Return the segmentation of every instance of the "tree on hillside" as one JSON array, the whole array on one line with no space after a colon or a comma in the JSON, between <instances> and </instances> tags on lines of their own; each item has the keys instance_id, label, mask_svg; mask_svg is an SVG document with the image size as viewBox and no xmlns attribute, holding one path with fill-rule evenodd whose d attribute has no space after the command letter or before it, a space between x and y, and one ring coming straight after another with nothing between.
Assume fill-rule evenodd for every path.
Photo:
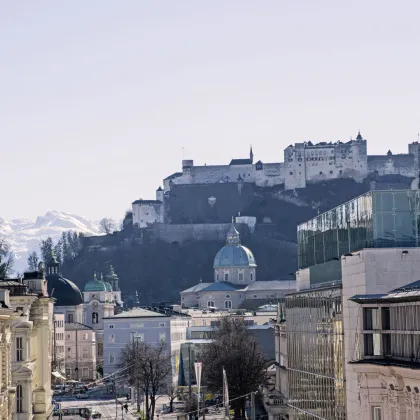
<instances>
[{"instance_id":1,"label":"tree on hillside","mask_svg":"<svg viewBox=\"0 0 420 420\"><path fill-rule=\"evenodd\" d=\"M53 251L54 247L53 241L51 237L49 237L46 239L41 241L40 248L40 250L43 263L44 261L45 266L48 264L51 259L53 255Z\"/></svg>"},{"instance_id":2,"label":"tree on hillside","mask_svg":"<svg viewBox=\"0 0 420 420\"><path fill-rule=\"evenodd\" d=\"M201 355L201 359L203 364L203 383L210 391L214 392L221 393L223 388L223 381L222 374L223 368L225 368L228 381L229 393L230 400L234 400L233 405L235 412L235 418L245 418L245 398L238 398L256 391L265 381L265 361L259 350L256 342L242 320L225 317L221 319L220 326L214 331L214 340L205 346Z\"/></svg>"},{"instance_id":3,"label":"tree on hillside","mask_svg":"<svg viewBox=\"0 0 420 420\"><path fill-rule=\"evenodd\" d=\"M101 232L107 234L111 234L117 229L115 221L111 218L104 218L100 220L99 224L99 228Z\"/></svg>"},{"instance_id":4,"label":"tree on hillside","mask_svg":"<svg viewBox=\"0 0 420 420\"><path fill-rule=\"evenodd\" d=\"M28 271L34 271L38 270L39 259L38 255L36 251L32 251L28 256L28 261L27 259L28 267Z\"/></svg>"},{"instance_id":5,"label":"tree on hillside","mask_svg":"<svg viewBox=\"0 0 420 420\"><path fill-rule=\"evenodd\" d=\"M154 418L155 407L158 394L164 393L168 383L172 381L171 372L171 359L170 348L163 342L158 345L152 345L142 342L137 339L134 339L123 348L121 355L121 362L120 367L125 369L124 374L130 383L137 391L137 408L140 409L140 404L139 397L142 392L145 396L146 418L150 420Z\"/></svg>"},{"instance_id":6,"label":"tree on hillside","mask_svg":"<svg viewBox=\"0 0 420 420\"><path fill-rule=\"evenodd\" d=\"M13 252L11 249L10 245L5 238L0 238L0 278L2 279L6 278L10 275L13 270L13 268L15 261L15 257Z\"/></svg>"}]
</instances>

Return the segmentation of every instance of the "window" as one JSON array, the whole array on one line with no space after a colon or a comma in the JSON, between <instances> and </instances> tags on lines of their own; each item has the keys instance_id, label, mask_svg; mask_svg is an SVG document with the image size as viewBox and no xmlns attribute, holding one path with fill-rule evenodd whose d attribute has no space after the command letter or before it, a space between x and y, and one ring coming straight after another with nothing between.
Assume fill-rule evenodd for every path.
<instances>
[{"instance_id":1,"label":"window","mask_svg":"<svg viewBox=\"0 0 420 420\"><path fill-rule=\"evenodd\" d=\"M254 294L253 297L254 299L258 298L258 295Z\"/></svg>"},{"instance_id":2,"label":"window","mask_svg":"<svg viewBox=\"0 0 420 420\"><path fill-rule=\"evenodd\" d=\"M250 276L250 280L253 281L253 274L251 271Z\"/></svg>"},{"instance_id":3,"label":"window","mask_svg":"<svg viewBox=\"0 0 420 420\"><path fill-rule=\"evenodd\" d=\"M74 315L72 314L68 314L68 322L71 323L74 321Z\"/></svg>"},{"instance_id":4,"label":"window","mask_svg":"<svg viewBox=\"0 0 420 420\"><path fill-rule=\"evenodd\" d=\"M83 347L82 352L82 357L85 358L89 358L89 348L87 347Z\"/></svg>"},{"instance_id":5,"label":"window","mask_svg":"<svg viewBox=\"0 0 420 420\"><path fill-rule=\"evenodd\" d=\"M98 322L98 314L97 312L93 312L92 315L92 324L97 324Z\"/></svg>"},{"instance_id":6,"label":"window","mask_svg":"<svg viewBox=\"0 0 420 420\"><path fill-rule=\"evenodd\" d=\"M112 325L111 323L109 326L110 329L113 329L114 327L113 323Z\"/></svg>"},{"instance_id":7,"label":"window","mask_svg":"<svg viewBox=\"0 0 420 420\"><path fill-rule=\"evenodd\" d=\"M17 337L16 340L16 361L23 361L23 338L21 337Z\"/></svg>"},{"instance_id":8,"label":"window","mask_svg":"<svg viewBox=\"0 0 420 420\"><path fill-rule=\"evenodd\" d=\"M83 333L83 340L88 340L88 333Z\"/></svg>"},{"instance_id":9,"label":"window","mask_svg":"<svg viewBox=\"0 0 420 420\"><path fill-rule=\"evenodd\" d=\"M293 175L293 172L289 172L289 175Z\"/></svg>"},{"instance_id":10,"label":"window","mask_svg":"<svg viewBox=\"0 0 420 420\"><path fill-rule=\"evenodd\" d=\"M372 407L372 420L382 420L382 412L381 407Z\"/></svg>"},{"instance_id":11,"label":"window","mask_svg":"<svg viewBox=\"0 0 420 420\"><path fill-rule=\"evenodd\" d=\"M166 341L166 334L164 333L160 333L159 335L159 339L161 343L165 343Z\"/></svg>"},{"instance_id":12,"label":"window","mask_svg":"<svg viewBox=\"0 0 420 420\"><path fill-rule=\"evenodd\" d=\"M70 339L71 337L71 335L69 334L67 334L67 339Z\"/></svg>"},{"instance_id":13,"label":"window","mask_svg":"<svg viewBox=\"0 0 420 420\"><path fill-rule=\"evenodd\" d=\"M244 279L244 274L241 272L240 272L238 277L239 281L243 281Z\"/></svg>"},{"instance_id":14,"label":"window","mask_svg":"<svg viewBox=\"0 0 420 420\"><path fill-rule=\"evenodd\" d=\"M207 304L208 307L214 307L215 305L214 306L214 301L208 301Z\"/></svg>"},{"instance_id":15,"label":"window","mask_svg":"<svg viewBox=\"0 0 420 420\"><path fill-rule=\"evenodd\" d=\"M227 273L225 273L224 276L225 281L228 281L229 279L229 274Z\"/></svg>"},{"instance_id":16,"label":"window","mask_svg":"<svg viewBox=\"0 0 420 420\"><path fill-rule=\"evenodd\" d=\"M158 325L162 328L166 327L165 326L165 323L161 323Z\"/></svg>"},{"instance_id":17,"label":"window","mask_svg":"<svg viewBox=\"0 0 420 420\"><path fill-rule=\"evenodd\" d=\"M268 298L274 298L276 296L272 294L268 296L270 297Z\"/></svg>"},{"instance_id":18,"label":"window","mask_svg":"<svg viewBox=\"0 0 420 420\"><path fill-rule=\"evenodd\" d=\"M115 362L115 358L113 354L110 354L109 356L109 360L110 364L114 364Z\"/></svg>"},{"instance_id":19,"label":"window","mask_svg":"<svg viewBox=\"0 0 420 420\"><path fill-rule=\"evenodd\" d=\"M230 299L231 297L232 296L228 294L224 297L226 297L226 299Z\"/></svg>"},{"instance_id":20,"label":"window","mask_svg":"<svg viewBox=\"0 0 420 420\"><path fill-rule=\"evenodd\" d=\"M384 356L388 356L392 355L391 348L391 334L383 334L382 337L382 342L383 354Z\"/></svg>"},{"instance_id":21,"label":"window","mask_svg":"<svg viewBox=\"0 0 420 420\"><path fill-rule=\"evenodd\" d=\"M99 356L103 356L103 343L98 342L97 345L97 355Z\"/></svg>"},{"instance_id":22,"label":"window","mask_svg":"<svg viewBox=\"0 0 420 420\"><path fill-rule=\"evenodd\" d=\"M23 390L22 385L18 385L16 389L16 412L18 413L22 413L23 411Z\"/></svg>"},{"instance_id":23,"label":"window","mask_svg":"<svg viewBox=\"0 0 420 420\"><path fill-rule=\"evenodd\" d=\"M85 367L83 367L82 372L82 377L85 378L89 378L89 368Z\"/></svg>"},{"instance_id":24,"label":"window","mask_svg":"<svg viewBox=\"0 0 420 420\"><path fill-rule=\"evenodd\" d=\"M365 356L379 356L380 354L380 334L376 333L377 334L364 334L364 352Z\"/></svg>"},{"instance_id":25,"label":"window","mask_svg":"<svg viewBox=\"0 0 420 420\"><path fill-rule=\"evenodd\" d=\"M133 335L133 340L140 341L140 342L144 342L144 333L136 333L134 334Z\"/></svg>"},{"instance_id":26,"label":"window","mask_svg":"<svg viewBox=\"0 0 420 420\"><path fill-rule=\"evenodd\" d=\"M232 302L231 300L227 300L223 303L225 304L225 309L231 309L232 307Z\"/></svg>"},{"instance_id":27,"label":"window","mask_svg":"<svg viewBox=\"0 0 420 420\"><path fill-rule=\"evenodd\" d=\"M216 282L220 281L219 280L219 273L216 273Z\"/></svg>"},{"instance_id":28,"label":"window","mask_svg":"<svg viewBox=\"0 0 420 420\"><path fill-rule=\"evenodd\" d=\"M389 330L390 328L390 308L388 307L383 307L382 310L382 329L385 330Z\"/></svg>"},{"instance_id":29,"label":"window","mask_svg":"<svg viewBox=\"0 0 420 420\"><path fill-rule=\"evenodd\" d=\"M115 342L115 335L113 334L112 333L109 337L109 342L110 344L114 344Z\"/></svg>"},{"instance_id":30,"label":"window","mask_svg":"<svg viewBox=\"0 0 420 420\"><path fill-rule=\"evenodd\" d=\"M375 330L379 329L378 314L378 308L365 308L363 309L364 321L364 329L367 330Z\"/></svg>"}]
</instances>

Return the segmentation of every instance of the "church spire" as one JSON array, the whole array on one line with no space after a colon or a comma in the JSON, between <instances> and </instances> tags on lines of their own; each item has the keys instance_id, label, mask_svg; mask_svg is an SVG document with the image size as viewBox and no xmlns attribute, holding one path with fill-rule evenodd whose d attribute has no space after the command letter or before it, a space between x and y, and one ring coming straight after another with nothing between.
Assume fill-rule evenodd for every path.
<instances>
[{"instance_id":1,"label":"church spire","mask_svg":"<svg viewBox=\"0 0 420 420\"><path fill-rule=\"evenodd\" d=\"M251 163L253 163L253 159L254 155L253 156L252 144L250 147L250 159Z\"/></svg>"}]
</instances>

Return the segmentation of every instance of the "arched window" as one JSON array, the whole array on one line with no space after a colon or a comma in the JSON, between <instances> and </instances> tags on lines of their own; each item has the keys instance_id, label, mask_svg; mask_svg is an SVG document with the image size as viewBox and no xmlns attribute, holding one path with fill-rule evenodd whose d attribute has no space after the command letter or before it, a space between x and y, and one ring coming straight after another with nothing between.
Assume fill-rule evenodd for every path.
<instances>
[{"instance_id":1,"label":"arched window","mask_svg":"<svg viewBox=\"0 0 420 420\"><path fill-rule=\"evenodd\" d=\"M93 312L92 315L92 324L97 324L98 322L98 314L97 312Z\"/></svg>"},{"instance_id":2,"label":"arched window","mask_svg":"<svg viewBox=\"0 0 420 420\"><path fill-rule=\"evenodd\" d=\"M22 413L23 411L23 390L22 385L18 385L16 389L16 412L18 413Z\"/></svg>"},{"instance_id":3,"label":"arched window","mask_svg":"<svg viewBox=\"0 0 420 420\"><path fill-rule=\"evenodd\" d=\"M219 273L216 273L216 282L220 281L219 280Z\"/></svg>"},{"instance_id":4,"label":"arched window","mask_svg":"<svg viewBox=\"0 0 420 420\"><path fill-rule=\"evenodd\" d=\"M243 272L239 272L239 276L237 277L239 277L239 281L243 281L244 280L244 276Z\"/></svg>"},{"instance_id":5,"label":"arched window","mask_svg":"<svg viewBox=\"0 0 420 420\"><path fill-rule=\"evenodd\" d=\"M226 300L224 304L225 304L225 309L231 309L232 307L232 301L230 300Z\"/></svg>"},{"instance_id":6,"label":"arched window","mask_svg":"<svg viewBox=\"0 0 420 420\"><path fill-rule=\"evenodd\" d=\"M230 274L226 273L224 275L224 280L227 281L229 280L229 275Z\"/></svg>"},{"instance_id":7,"label":"arched window","mask_svg":"<svg viewBox=\"0 0 420 420\"><path fill-rule=\"evenodd\" d=\"M207 304L208 307L214 307L215 305L214 306L214 301L208 301Z\"/></svg>"},{"instance_id":8,"label":"arched window","mask_svg":"<svg viewBox=\"0 0 420 420\"><path fill-rule=\"evenodd\" d=\"M253 274L251 271L250 276L250 280L253 281Z\"/></svg>"}]
</instances>

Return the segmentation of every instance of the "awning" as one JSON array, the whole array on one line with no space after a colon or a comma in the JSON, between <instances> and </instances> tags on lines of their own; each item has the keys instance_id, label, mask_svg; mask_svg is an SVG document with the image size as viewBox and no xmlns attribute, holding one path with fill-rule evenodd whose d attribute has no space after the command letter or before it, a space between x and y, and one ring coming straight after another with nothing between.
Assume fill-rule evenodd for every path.
<instances>
[{"instance_id":1,"label":"awning","mask_svg":"<svg viewBox=\"0 0 420 420\"><path fill-rule=\"evenodd\" d=\"M58 372L57 371L53 371L52 374L55 377L59 379L66 380L66 378Z\"/></svg>"}]
</instances>

